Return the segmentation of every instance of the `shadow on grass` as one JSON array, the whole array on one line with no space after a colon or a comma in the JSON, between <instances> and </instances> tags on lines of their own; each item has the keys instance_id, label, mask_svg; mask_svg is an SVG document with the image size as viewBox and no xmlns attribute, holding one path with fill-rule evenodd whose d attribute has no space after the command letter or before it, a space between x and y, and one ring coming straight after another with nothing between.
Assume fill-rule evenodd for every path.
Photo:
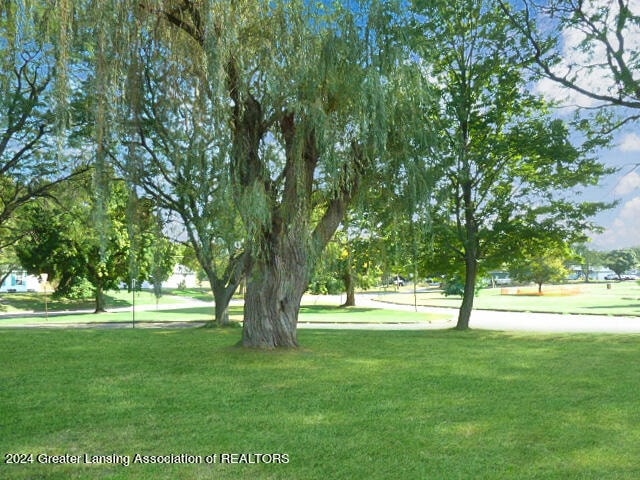
<instances>
[{"instance_id":1,"label":"shadow on grass","mask_svg":"<svg viewBox=\"0 0 640 480\"><path fill-rule=\"evenodd\" d=\"M17 293L9 293L0 295L0 312L12 313L29 312L45 312L46 309L50 312L61 312L75 310L91 310L95 309L95 299L91 298L79 299L70 299L62 297L54 297L50 292L45 298L45 294L40 292L19 292ZM107 309L114 308L121 308L131 306L131 302L118 297L112 293L105 293L105 303Z\"/></svg>"},{"instance_id":2,"label":"shadow on grass","mask_svg":"<svg viewBox=\"0 0 640 480\"><path fill-rule=\"evenodd\" d=\"M211 290L203 288L188 288L183 289L174 289L168 290L169 294L193 299L203 301L209 302L213 301Z\"/></svg>"},{"instance_id":3,"label":"shadow on grass","mask_svg":"<svg viewBox=\"0 0 640 480\"><path fill-rule=\"evenodd\" d=\"M583 307L587 310L597 310L599 311L604 310L608 310L609 312L614 311L613 314L619 308L625 311L621 313L619 312L615 314L620 315L636 315L640 314L640 303L636 304L624 305L624 307L620 307L608 305L591 306L587 306Z\"/></svg>"},{"instance_id":4,"label":"shadow on grass","mask_svg":"<svg viewBox=\"0 0 640 480\"><path fill-rule=\"evenodd\" d=\"M340 314L366 313L377 310L373 308L355 307L343 307L331 305L314 305L310 306L300 306L300 314L331 314L329 315Z\"/></svg>"}]
</instances>

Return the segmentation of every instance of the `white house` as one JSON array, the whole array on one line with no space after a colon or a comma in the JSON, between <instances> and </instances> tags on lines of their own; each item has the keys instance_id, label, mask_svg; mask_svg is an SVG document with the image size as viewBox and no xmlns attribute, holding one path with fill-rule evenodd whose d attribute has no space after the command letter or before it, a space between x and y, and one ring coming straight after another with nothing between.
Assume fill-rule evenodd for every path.
<instances>
[{"instance_id":1,"label":"white house","mask_svg":"<svg viewBox=\"0 0 640 480\"><path fill-rule=\"evenodd\" d=\"M5 279L0 286L0 293L19 292L35 291L39 292L43 291L43 286L39 278L32 275L28 275L26 271L12 271Z\"/></svg>"}]
</instances>

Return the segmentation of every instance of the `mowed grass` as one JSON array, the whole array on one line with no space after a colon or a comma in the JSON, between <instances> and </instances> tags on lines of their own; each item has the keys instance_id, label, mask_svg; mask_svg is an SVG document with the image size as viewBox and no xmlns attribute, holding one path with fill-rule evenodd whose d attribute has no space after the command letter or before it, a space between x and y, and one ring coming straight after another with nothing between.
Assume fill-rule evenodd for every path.
<instances>
[{"instance_id":1,"label":"mowed grass","mask_svg":"<svg viewBox=\"0 0 640 480\"><path fill-rule=\"evenodd\" d=\"M53 298L50 291L47 295L43 292L0 293L0 313L41 312L63 312L71 310L95 310L95 299L72 300L64 298ZM177 304L189 300L184 291L178 291L174 294L172 290L158 298L150 291L138 291L134 294L125 290L109 291L105 293L105 302L108 309L130 307L135 301L135 305L157 305ZM206 295L193 289L193 294L208 299Z\"/></svg>"},{"instance_id":2,"label":"mowed grass","mask_svg":"<svg viewBox=\"0 0 640 480\"><path fill-rule=\"evenodd\" d=\"M358 331L304 330L298 335L303 346L295 351L249 351L236 347L237 329L203 329L149 330L0 330L0 479L514 479L639 479L640 421L637 387L640 383L640 335L521 335L471 331ZM3 464L7 452L90 455L201 455L203 464L129 465ZM204 464L205 456L215 453L287 454L287 464Z\"/></svg>"},{"instance_id":3,"label":"mowed grass","mask_svg":"<svg viewBox=\"0 0 640 480\"><path fill-rule=\"evenodd\" d=\"M451 319L450 315L426 313L418 313L410 311L404 311L389 309L353 307L342 308L331 305L304 305L300 307L299 323L368 323L372 324L381 323L392 323L441 322Z\"/></svg>"},{"instance_id":4,"label":"mowed grass","mask_svg":"<svg viewBox=\"0 0 640 480\"><path fill-rule=\"evenodd\" d=\"M609 315L640 316L640 286L635 282L610 282L611 289L604 283L558 285L543 285L543 295L536 295L537 287L518 287L481 289L474 301L474 308L492 310L522 311L560 313ZM416 295L417 305L459 308L461 301L459 296L445 297L440 290L421 291ZM414 293L407 291L403 293L383 293L377 298L391 303L414 304Z\"/></svg>"},{"instance_id":5,"label":"mowed grass","mask_svg":"<svg viewBox=\"0 0 640 480\"><path fill-rule=\"evenodd\" d=\"M20 316L14 317L10 316L0 317L0 327L6 327L28 325L46 326L50 325L111 323L125 326L137 324L142 325L152 323L188 322L195 323L210 322L214 317L214 307L209 305L205 306L183 307L175 305L169 308L167 306L145 310L139 308L134 314L131 310L101 313L80 313L66 314L59 312L52 314L47 318L40 315L31 317ZM301 307L299 318L299 323L331 323L335 324L346 323L409 323L424 322L428 323L449 321L451 316L443 314L420 313L382 309L352 307L343 309L333 305L310 305ZM243 319L243 305L231 305L229 309L230 318L232 322L240 323Z\"/></svg>"}]
</instances>

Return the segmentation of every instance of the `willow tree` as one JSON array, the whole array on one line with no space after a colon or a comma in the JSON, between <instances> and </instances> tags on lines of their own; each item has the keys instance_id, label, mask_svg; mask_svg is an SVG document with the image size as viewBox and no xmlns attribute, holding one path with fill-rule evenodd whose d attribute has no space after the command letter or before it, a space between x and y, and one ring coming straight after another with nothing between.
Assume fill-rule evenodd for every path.
<instances>
[{"instance_id":1,"label":"willow tree","mask_svg":"<svg viewBox=\"0 0 640 480\"><path fill-rule=\"evenodd\" d=\"M136 2L136 13L141 21L154 23L156 32L176 43L187 43L196 54L204 56L207 93L218 104L217 121L226 124L231 132L229 174L235 202L247 232L246 244L251 257L247 278L243 335L244 346L269 348L297 346L297 322L300 303L316 261L338 226L358 186L360 178L382 150L385 140L385 91L383 54L386 28L391 18L382 9L382 2L372 2L352 10L343 6L299 1L256 2L252 1L223 2L178 0L162 2ZM169 45L165 53L172 56L173 47Z\"/></svg>"},{"instance_id":2,"label":"willow tree","mask_svg":"<svg viewBox=\"0 0 640 480\"><path fill-rule=\"evenodd\" d=\"M138 187L161 209L183 227L178 237L185 236L208 280L215 300L215 323L220 326L229 324L229 303L245 273L249 256L244 247L243 229L237 209L233 201L229 172L230 152L230 127L215 114L220 107L218 99L207 94L208 85L203 70L203 54L194 55L190 44L170 41L147 34L139 38L140 46L133 51L135 57L129 75L128 95L133 100L127 107L129 111L129 155L114 159L134 187ZM173 55L168 57L163 54L163 47L172 47Z\"/></svg>"},{"instance_id":3,"label":"willow tree","mask_svg":"<svg viewBox=\"0 0 640 480\"><path fill-rule=\"evenodd\" d=\"M198 69L184 68L184 76L198 76L213 106L216 124L229 134L228 174L232 196L247 232L245 242L252 260L247 275L243 345L255 347L296 347L299 304L316 260L335 231L364 174L383 149L386 133L385 68L394 65L388 30L398 15L387 11L394 2L373 0L352 6L300 0L281 1L145 0L86 2L60 1L53 13L61 33L55 42L61 59L70 51L69 32L82 41L88 57L92 59L91 75L95 75L91 112L95 121L96 171L104 171L108 154L126 155L125 151L111 148L120 124L113 119L114 105L145 100L126 94L130 71L145 67L131 55L146 35L163 41L156 43L158 53L178 62L186 50L191 58L184 63L191 66L195 57L201 59ZM65 79L65 62L61 62L58 78ZM174 97L174 89L162 93ZM59 81L62 86L74 82Z\"/></svg>"},{"instance_id":4,"label":"willow tree","mask_svg":"<svg viewBox=\"0 0 640 480\"><path fill-rule=\"evenodd\" d=\"M606 205L581 201L576 196L576 186L595 184L609 170L590 155L599 142L591 139L579 147L572 145L568 126L552 115L544 100L531 94L528 89L527 65L519 62L519 48L526 40L514 30L495 1L457 0L457 1L415 2L422 18L417 27L421 56L431 59L432 69L428 72L438 83L441 93L441 102L433 105L432 116L441 140L434 152L438 174L437 194L432 206L435 243L444 247L434 255L461 267L464 280L464 294L457 322L457 329L468 329L478 273L520 255L523 238L547 239L551 242L579 240L593 225L589 218Z\"/></svg>"},{"instance_id":5,"label":"willow tree","mask_svg":"<svg viewBox=\"0 0 640 480\"><path fill-rule=\"evenodd\" d=\"M55 73L56 57L48 45L48 37L44 33L48 10L45 5L33 6L32 11L27 12L12 2L3 2L0 6L0 47L2 51L0 62L0 250L12 244L21 234L16 228L13 221L24 207L36 199L50 196L56 186L83 172L86 168L79 168L72 155L60 156L56 133Z\"/></svg>"}]
</instances>

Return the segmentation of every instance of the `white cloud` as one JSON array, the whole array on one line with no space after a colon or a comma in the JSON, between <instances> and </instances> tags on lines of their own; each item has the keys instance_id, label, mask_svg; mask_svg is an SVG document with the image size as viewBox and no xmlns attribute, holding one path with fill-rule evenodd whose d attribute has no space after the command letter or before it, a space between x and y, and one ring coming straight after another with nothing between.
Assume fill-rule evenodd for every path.
<instances>
[{"instance_id":1,"label":"white cloud","mask_svg":"<svg viewBox=\"0 0 640 480\"><path fill-rule=\"evenodd\" d=\"M600 94L615 94L616 84L611 71L607 66L606 52L605 47L596 42L590 44L592 48L588 50L579 46L585 37L585 33L575 28L568 28L562 31L560 44L562 51L563 60L552 69L559 76L575 79L576 84L588 91ZM567 107L592 107L598 105L598 101L561 86L557 83L547 79L542 79L536 86L536 92ZM615 15L617 8L611 8L611 0L585 0L583 6L584 10L587 14L608 11L612 14L602 20L606 22L609 32L608 39L614 48L618 48L618 40L615 35ZM628 21L623 32L625 56L630 65L634 64L631 53L640 49L640 26ZM640 0L630 0L628 6L634 14L640 13ZM557 26L548 23L549 33L553 34Z\"/></svg>"},{"instance_id":2,"label":"white cloud","mask_svg":"<svg viewBox=\"0 0 640 480\"><path fill-rule=\"evenodd\" d=\"M622 139L622 143L620 145L620 150L628 152L633 152L640 151L640 136L634 133L625 135Z\"/></svg>"},{"instance_id":3,"label":"white cloud","mask_svg":"<svg viewBox=\"0 0 640 480\"><path fill-rule=\"evenodd\" d=\"M625 203L620 210L616 218L608 228L601 234L594 235L593 240L595 245L608 250L613 249L627 248L637 246L640 241L640 204L640 196L637 196Z\"/></svg>"},{"instance_id":4,"label":"white cloud","mask_svg":"<svg viewBox=\"0 0 640 480\"><path fill-rule=\"evenodd\" d=\"M638 219L640 219L640 196L638 196L629 201L625 203L619 215L619 219L623 221L622 226L624 227L628 227L630 223L634 223L638 224ZM636 226L636 228L640 228L640 225Z\"/></svg>"},{"instance_id":5,"label":"white cloud","mask_svg":"<svg viewBox=\"0 0 640 480\"><path fill-rule=\"evenodd\" d=\"M616 187L614 193L619 196L624 196L639 188L640 188L640 175L634 171L633 171L621 178Z\"/></svg>"}]
</instances>

